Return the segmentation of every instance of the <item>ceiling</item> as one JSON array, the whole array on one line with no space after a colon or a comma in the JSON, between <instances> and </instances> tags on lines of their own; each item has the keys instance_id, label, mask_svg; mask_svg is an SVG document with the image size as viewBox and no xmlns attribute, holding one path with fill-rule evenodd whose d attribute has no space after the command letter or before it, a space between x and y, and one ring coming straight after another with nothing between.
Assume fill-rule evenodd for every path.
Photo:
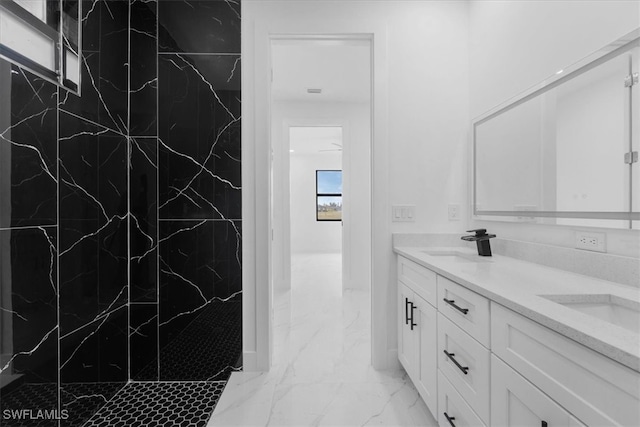
<instances>
[{"instance_id":1,"label":"ceiling","mask_svg":"<svg viewBox=\"0 0 640 427\"><path fill-rule=\"evenodd\" d=\"M272 42L272 66L273 72L272 95L274 101L342 102L368 102L370 98L370 40L303 40L279 39ZM309 94L306 89L322 89L322 94Z\"/></svg>"},{"instance_id":2,"label":"ceiling","mask_svg":"<svg viewBox=\"0 0 640 427\"><path fill-rule=\"evenodd\" d=\"M341 154L342 140L342 127L290 127L290 149L296 154L327 153L336 153Z\"/></svg>"}]
</instances>

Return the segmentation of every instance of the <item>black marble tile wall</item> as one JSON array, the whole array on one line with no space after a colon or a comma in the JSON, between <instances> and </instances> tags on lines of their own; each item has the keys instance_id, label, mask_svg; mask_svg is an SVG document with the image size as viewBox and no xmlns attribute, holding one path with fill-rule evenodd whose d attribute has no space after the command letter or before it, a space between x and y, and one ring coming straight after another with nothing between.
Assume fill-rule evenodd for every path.
<instances>
[{"instance_id":1,"label":"black marble tile wall","mask_svg":"<svg viewBox=\"0 0 640 427\"><path fill-rule=\"evenodd\" d=\"M82 5L82 40L81 97L67 93L61 100L60 108L77 116L124 134L128 133L128 98L129 82L127 66L129 59L129 7L128 0L83 0Z\"/></svg>"},{"instance_id":2,"label":"black marble tile wall","mask_svg":"<svg viewBox=\"0 0 640 427\"><path fill-rule=\"evenodd\" d=\"M0 228L51 225L56 225L56 198L57 172L56 168L57 100L57 90L56 86L4 60L0 60L0 201Z\"/></svg>"},{"instance_id":3,"label":"black marble tile wall","mask_svg":"<svg viewBox=\"0 0 640 427\"><path fill-rule=\"evenodd\" d=\"M159 52L210 53L232 53L236 54L240 52L240 0L189 0L185 1L175 0L163 1L159 1Z\"/></svg>"},{"instance_id":4,"label":"black marble tile wall","mask_svg":"<svg viewBox=\"0 0 640 427\"><path fill-rule=\"evenodd\" d=\"M57 170L56 165L57 111L57 88L52 84L0 58L0 425L11 423L5 416L5 410L35 409L54 410L58 409L58 332L57 309L58 282L57 267ZM40 425L53 426L51 421Z\"/></svg>"},{"instance_id":5,"label":"black marble tile wall","mask_svg":"<svg viewBox=\"0 0 640 427\"><path fill-rule=\"evenodd\" d=\"M50 389L57 390L58 381L57 274L56 226L0 230L0 313L2 328L1 340L2 356L0 363L0 415L7 409L19 410L25 408L23 399L27 397L41 406L30 406L26 408L52 410L57 409L57 391L52 394Z\"/></svg>"},{"instance_id":6,"label":"black marble tile wall","mask_svg":"<svg viewBox=\"0 0 640 427\"><path fill-rule=\"evenodd\" d=\"M128 287L127 267L128 263L127 230L128 217L127 164L127 139L116 133L60 111L59 161L60 179L60 323L62 336L93 321L98 317L127 303Z\"/></svg>"},{"instance_id":7,"label":"black marble tile wall","mask_svg":"<svg viewBox=\"0 0 640 427\"><path fill-rule=\"evenodd\" d=\"M158 3L158 112L159 162L158 166L160 279L159 302L159 375L161 380L225 380L233 370L241 369L241 199L240 4L236 1L215 1L163 1Z\"/></svg>"},{"instance_id":8,"label":"black marble tile wall","mask_svg":"<svg viewBox=\"0 0 640 427\"><path fill-rule=\"evenodd\" d=\"M241 350L240 334L241 328L241 310L230 310L240 301L241 287L240 247L241 243L240 222L212 220L197 221L161 221L160 238L160 378L164 380L190 380L227 379L216 377L222 372L228 375L237 365ZM238 341L234 342L233 337L237 337Z\"/></svg>"},{"instance_id":9,"label":"black marble tile wall","mask_svg":"<svg viewBox=\"0 0 640 427\"><path fill-rule=\"evenodd\" d=\"M131 0L130 5L130 105L129 109L130 133L130 277L130 378L135 381L158 381L158 137L158 123L157 119L158 103L158 57L157 16L158 2L154 0Z\"/></svg>"},{"instance_id":10,"label":"black marble tile wall","mask_svg":"<svg viewBox=\"0 0 640 427\"><path fill-rule=\"evenodd\" d=\"M157 145L157 138L139 137L131 137L130 145L130 232L130 302L157 302L157 242L158 215L157 194L158 189L157 180L158 164Z\"/></svg>"},{"instance_id":11,"label":"black marble tile wall","mask_svg":"<svg viewBox=\"0 0 640 427\"><path fill-rule=\"evenodd\" d=\"M129 131L131 136L157 136L157 45L158 41L157 34L157 2L146 0L132 0L130 7L130 91L129 95L130 103L129 110L130 120Z\"/></svg>"},{"instance_id":12,"label":"black marble tile wall","mask_svg":"<svg viewBox=\"0 0 640 427\"><path fill-rule=\"evenodd\" d=\"M240 111L239 70L239 56L162 54L159 59L160 147L160 217L169 219L186 218L222 218L237 219L241 217Z\"/></svg>"},{"instance_id":13,"label":"black marble tile wall","mask_svg":"<svg viewBox=\"0 0 640 427\"><path fill-rule=\"evenodd\" d=\"M127 363L128 353L122 349L127 350L127 306L120 307L106 312L98 317L96 321L77 329L61 335L60 344L60 371L62 387L67 389L67 385L77 383L124 382L128 381ZM71 403L63 400L63 406Z\"/></svg>"},{"instance_id":14,"label":"black marble tile wall","mask_svg":"<svg viewBox=\"0 0 640 427\"><path fill-rule=\"evenodd\" d=\"M130 337L131 373L131 379L135 381L158 381L158 305L155 303L151 304L147 303L132 303L130 306L130 326L129 333Z\"/></svg>"},{"instance_id":15,"label":"black marble tile wall","mask_svg":"<svg viewBox=\"0 0 640 427\"><path fill-rule=\"evenodd\" d=\"M105 400L78 396L69 389L77 389L79 383L85 384L82 389L94 395L93 389L101 389L103 383L126 383L128 379L128 248L128 193L127 178L129 145L125 136L88 121L80 119L61 110L59 114L59 165L60 293L59 302L60 336L60 356L61 404L72 415L62 425L78 425L104 404Z\"/></svg>"},{"instance_id":16,"label":"black marble tile wall","mask_svg":"<svg viewBox=\"0 0 640 427\"><path fill-rule=\"evenodd\" d=\"M129 274L129 174L130 154L129 131L129 31L130 9L128 0L84 0L83 5L83 46L80 96L67 93L61 96L59 108L59 238L60 293L59 297L60 347L60 408L68 410L69 418L60 423L64 426L82 425L129 380L129 336L128 332Z\"/></svg>"},{"instance_id":17,"label":"black marble tile wall","mask_svg":"<svg viewBox=\"0 0 640 427\"><path fill-rule=\"evenodd\" d=\"M67 411L61 426L81 426L129 381L221 381L242 366L241 320L242 306L241 264L240 3L236 0L83 0L81 96L69 93L0 59L0 397L0 409L55 409ZM56 421L36 425L59 425Z\"/></svg>"}]
</instances>

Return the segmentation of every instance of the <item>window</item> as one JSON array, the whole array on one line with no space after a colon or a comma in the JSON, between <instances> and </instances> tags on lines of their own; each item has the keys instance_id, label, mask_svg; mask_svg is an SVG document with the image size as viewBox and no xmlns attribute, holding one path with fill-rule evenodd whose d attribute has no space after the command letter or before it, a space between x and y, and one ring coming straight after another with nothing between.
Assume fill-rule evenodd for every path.
<instances>
[{"instance_id":1,"label":"window","mask_svg":"<svg viewBox=\"0 0 640 427\"><path fill-rule=\"evenodd\" d=\"M79 34L81 1L77 0L0 0L0 56L44 78L68 89L79 92L79 69L80 65Z\"/></svg>"},{"instance_id":2,"label":"window","mask_svg":"<svg viewBox=\"0 0 640 427\"><path fill-rule=\"evenodd\" d=\"M342 170L316 170L316 221L342 221Z\"/></svg>"}]
</instances>

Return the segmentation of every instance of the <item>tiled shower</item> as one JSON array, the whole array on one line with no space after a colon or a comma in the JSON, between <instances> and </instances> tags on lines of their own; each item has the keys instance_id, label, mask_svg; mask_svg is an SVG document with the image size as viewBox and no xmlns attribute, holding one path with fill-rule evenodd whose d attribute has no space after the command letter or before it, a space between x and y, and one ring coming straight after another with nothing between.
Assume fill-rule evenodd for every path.
<instances>
[{"instance_id":1,"label":"tiled shower","mask_svg":"<svg viewBox=\"0 0 640 427\"><path fill-rule=\"evenodd\" d=\"M170 419L171 405L194 419L194 426L206 421L231 372L241 369L241 293L240 0L96 0L82 2L82 75L80 98L4 60L0 60L0 397L2 426L41 425L50 426L111 425L119 418L127 425L177 425ZM5 410L31 410L30 419L19 421ZM38 411L56 411L54 420L34 417ZM141 418L156 413L157 419L151 424Z\"/></svg>"}]
</instances>

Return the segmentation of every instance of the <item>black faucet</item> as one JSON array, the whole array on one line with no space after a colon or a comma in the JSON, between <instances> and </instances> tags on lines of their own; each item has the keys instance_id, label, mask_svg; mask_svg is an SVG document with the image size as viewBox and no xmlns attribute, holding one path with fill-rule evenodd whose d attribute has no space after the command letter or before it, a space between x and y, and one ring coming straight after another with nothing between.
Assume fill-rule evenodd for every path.
<instances>
[{"instance_id":1,"label":"black faucet","mask_svg":"<svg viewBox=\"0 0 640 427\"><path fill-rule=\"evenodd\" d=\"M461 239L467 241L475 241L477 245L478 253L481 256L492 256L489 239L496 237L496 234L487 234L485 229L476 229L474 230L467 230L467 232L474 232L477 234L466 236L462 236Z\"/></svg>"}]
</instances>

